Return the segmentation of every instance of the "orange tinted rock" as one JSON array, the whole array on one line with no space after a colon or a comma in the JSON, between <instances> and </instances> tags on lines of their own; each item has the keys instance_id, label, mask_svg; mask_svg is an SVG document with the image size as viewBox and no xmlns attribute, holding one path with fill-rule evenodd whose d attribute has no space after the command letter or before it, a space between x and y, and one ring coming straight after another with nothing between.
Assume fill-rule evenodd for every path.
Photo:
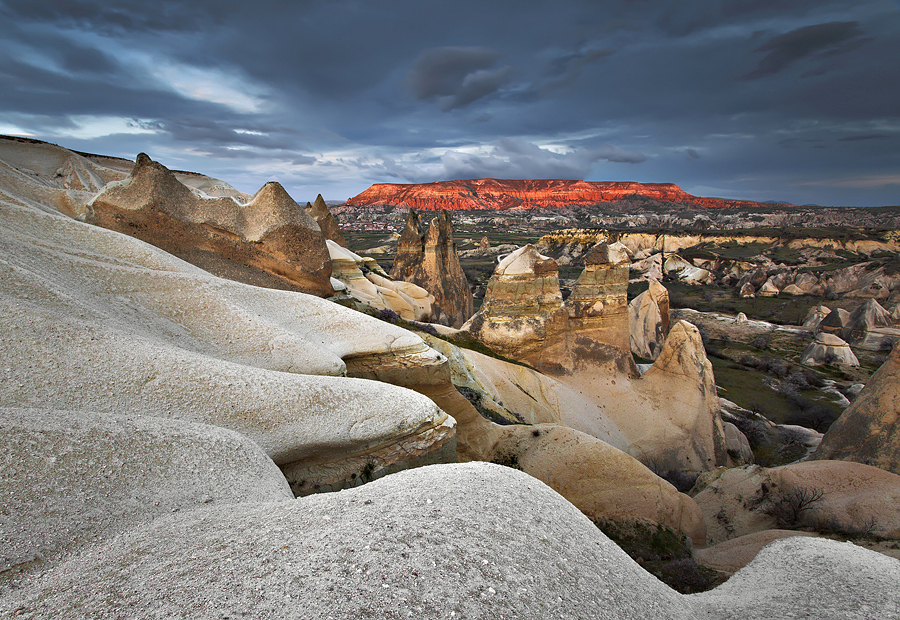
<instances>
[{"instance_id":1,"label":"orange tinted rock","mask_svg":"<svg viewBox=\"0 0 900 620\"><path fill-rule=\"evenodd\" d=\"M386 205L400 206L424 210L470 210L550 207L599 204L637 196L713 209L760 206L760 203L693 196L672 183L592 182L577 180L520 180L470 179L417 184L375 184L360 194L348 200L346 204L355 206Z\"/></svg>"}]
</instances>

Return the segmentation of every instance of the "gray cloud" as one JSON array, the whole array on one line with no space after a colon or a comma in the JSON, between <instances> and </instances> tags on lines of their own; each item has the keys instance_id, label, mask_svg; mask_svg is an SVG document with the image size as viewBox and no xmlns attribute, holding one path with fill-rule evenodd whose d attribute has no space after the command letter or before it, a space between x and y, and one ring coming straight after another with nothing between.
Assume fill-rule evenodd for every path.
<instances>
[{"instance_id":1,"label":"gray cloud","mask_svg":"<svg viewBox=\"0 0 900 620\"><path fill-rule=\"evenodd\" d=\"M858 22L830 22L802 27L773 38L753 51L766 53L755 70L745 74L744 79L754 79L780 72L797 61L809 56L817 55L824 56L848 52L864 42Z\"/></svg>"},{"instance_id":2,"label":"gray cloud","mask_svg":"<svg viewBox=\"0 0 900 620\"><path fill-rule=\"evenodd\" d=\"M509 66L491 68L500 57L499 52L483 47L443 47L424 51L413 64L409 76L410 82L419 100L438 99L441 110L446 111L466 106L498 90L509 81L512 70Z\"/></svg>"}]
</instances>

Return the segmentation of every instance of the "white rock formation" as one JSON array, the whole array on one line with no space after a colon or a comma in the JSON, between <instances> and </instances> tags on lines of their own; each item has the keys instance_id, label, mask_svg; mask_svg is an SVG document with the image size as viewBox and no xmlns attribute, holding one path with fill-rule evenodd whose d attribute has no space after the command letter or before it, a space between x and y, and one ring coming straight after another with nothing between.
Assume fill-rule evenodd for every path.
<instances>
[{"instance_id":1,"label":"white rock formation","mask_svg":"<svg viewBox=\"0 0 900 620\"><path fill-rule=\"evenodd\" d=\"M629 302L629 319L631 350L634 354L646 359L655 360L661 350L669 329L669 300L668 293L664 286L655 280L650 280L648 289Z\"/></svg>"},{"instance_id":2,"label":"white rock formation","mask_svg":"<svg viewBox=\"0 0 900 620\"><path fill-rule=\"evenodd\" d=\"M847 343L840 338L832 334L820 332L802 353L800 363L812 366L823 365L844 365L854 367L859 367L859 361Z\"/></svg>"}]
</instances>

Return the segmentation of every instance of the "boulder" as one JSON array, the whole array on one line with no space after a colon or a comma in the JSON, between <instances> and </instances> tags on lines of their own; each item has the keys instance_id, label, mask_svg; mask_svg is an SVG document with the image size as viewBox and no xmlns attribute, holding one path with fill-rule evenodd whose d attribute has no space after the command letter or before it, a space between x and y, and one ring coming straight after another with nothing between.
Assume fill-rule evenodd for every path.
<instances>
[{"instance_id":1,"label":"boulder","mask_svg":"<svg viewBox=\"0 0 900 620\"><path fill-rule=\"evenodd\" d=\"M831 426L825 435L813 458L847 460L873 465L894 473L900 474L900 386L900 345L896 345L885 363L872 375L869 381L852 403Z\"/></svg>"},{"instance_id":2,"label":"boulder","mask_svg":"<svg viewBox=\"0 0 900 620\"><path fill-rule=\"evenodd\" d=\"M315 200L312 204L308 203L305 210L316 221L326 240L330 240L344 247L348 247L339 226L327 206L321 194L318 194Z\"/></svg>"},{"instance_id":3,"label":"boulder","mask_svg":"<svg viewBox=\"0 0 900 620\"><path fill-rule=\"evenodd\" d=\"M209 507L219 511L240 502L289 500L294 497L282 473L254 442L235 432L213 426L146 416L103 414L80 410L26 409L0 407L0 490L5 508L0 513L0 574L7 578L16 573L44 571L68 554L173 512Z\"/></svg>"},{"instance_id":4,"label":"boulder","mask_svg":"<svg viewBox=\"0 0 900 620\"><path fill-rule=\"evenodd\" d=\"M808 293L795 284L788 284L780 291L783 293L797 296L798 295L804 295Z\"/></svg>"},{"instance_id":5,"label":"boulder","mask_svg":"<svg viewBox=\"0 0 900 620\"><path fill-rule=\"evenodd\" d=\"M726 449L729 455L737 464L750 464L754 461L753 453L746 436L733 424L729 422L724 422L723 427L725 439Z\"/></svg>"},{"instance_id":6,"label":"boulder","mask_svg":"<svg viewBox=\"0 0 900 620\"><path fill-rule=\"evenodd\" d=\"M757 293L758 295L767 297L772 296L776 296L780 293L780 289L774 284L774 279L770 277L758 290Z\"/></svg>"},{"instance_id":7,"label":"boulder","mask_svg":"<svg viewBox=\"0 0 900 620\"><path fill-rule=\"evenodd\" d=\"M443 324L458 328L473 314L473 298L467 279L460 266L456 246L453 240L453 232L450 215L445 210L431 221L427 232L423 236L420 231L418 214L412 208L398 243L397 253L391 272L391 278L414 283L433 295L437 304L446 314Z\"/></svg>"},{"instance_id":8,"label":"boulder","mask_svg":"<svg viewBox=\"0 0 900 620\"><path fill-rule=\"evenodd\" d=\"M803 352L799 361L803 364L812 366L823 365L841 365L859 367L859 362L855 355L846 342L837 336L824 332L817 333L814 340Z\"/></svg>"},{"instance_id":9,"label":"boulder","mask_svg":"<svg viewBox=\"0 0 900 620\"><path fill-rule=\"evenodd\" d=\"M658 355L667 334L669 325L669 302L668 293L664 286L655 280L650 280L648 289L633 299L629 304L629 317L631 350L635 355L647 359L655 360Z\"/></svg>"},{"instance_id":10,"label":"boulder","mask_svg":"<svg viewBox=\"0 0 900 620\"><path fill-rule=\"evenodd\" d=\"M751 298L755 297L756 293L756 288L749 282L744 282L739 288L739 296L742 298Z\"/></svg>"},{"instance_id":11,"label":"boulder","mask_svg":"<svg viewBox=\"0 0 900 620\"><path fill-rule=\"evenodd\" d=\"M739 312L736 316L734 322L735 325L745 325L749 323L749 320L745 313Z\"/></svg>"},{"instance_id":12,"label":"boulder","mask_svg":"<svg viewBox=\"0 0 900 620\"><path fill-rule=\"evenodd\" d=\"M333 294L330 284L331 263L319 225L287 193L279 183L271 182L266 184L245 204L230 196L212 197L197 194L178 180L171 171L141 152L128 179L106 186L89 204L81 219L90 223L141 239L218 276L254 285L304 292L325 297Z\"/></svg>"}]
</instances>

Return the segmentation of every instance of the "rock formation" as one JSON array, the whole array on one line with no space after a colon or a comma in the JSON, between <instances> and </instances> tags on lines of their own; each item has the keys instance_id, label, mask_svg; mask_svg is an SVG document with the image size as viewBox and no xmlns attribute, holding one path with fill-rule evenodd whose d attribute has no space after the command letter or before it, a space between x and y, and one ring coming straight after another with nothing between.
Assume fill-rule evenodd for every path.
<instances>
[{"instance_id":1,"label":"rock formation","mask_svg":"<svg viewBox=\"0 0 900 620\"><path fill-rule=\"evenodd\" d=\"M892 317L876 300L870 298L851 312L847 318L841 331L842 338L852 345L862 349L877 351L882 350L890 350L896 342L900 342L900 330L894 328Z\"/></svg>"},{"instance_id":2,"label":"rock formation","mask_svg":"<svg viewBox=\"0 0 900 620\"><path fill-rule=\"evenodd\" d=\"M442 358L409 332L313 296L251 286L218 278L143 242L62 216L4 202L0 204L0 250L6 259L0 265L0 354L7 364L0 381L0 400L7 406L145 415L216 425L236 431L255 441L288 474L296 492L353 485L363 467L376 472L435 458L454 459L454 422L431 401L411 391L379 383L344 378L348 359L386 365L441 363Z\"/></svg>"},{"instance_id":3,"label":"rock formation","mask_svg":"<svg viewBox=\"0 0 900 620\"><path fill-rule=\"evenodd\" d=\"M497 266L481 309L462 329L500 354L529 364L574 390L597 408L593 412L577 408L561 419L564 424L595 434L611 423L628 443L626 451L645 463L660 468L699 471L725 463L727 457L713 375L696 328L686 323L673 327L655 365L639 379L631 356L626 297L628 278L628 259L623 249L600 242L585 258L586 267L565 304L560 295L556 263L528 245L509 255Z\"/></svg>"},{"instance_id":4,"label":"rock formation","mask_svg":"<svg viewBox=\"0 0 900 620\"><path fill-rule=\"evenodd\" d=\"M900 345L897 345L882 366L874 373L865 387L851 404L830 427L814 455L815 459L835 459L855 461L873 465L900 475L900 386Z\"/></svg>"},{"instance_id":5,"label":"rock formation","mask_svg":"<svg viewBox=\"0 0 900 620\"><path fill-rule=\"evenodd\" d=\"M814 330L817 329L820 322L832 312L827 306L819 305L814 307L810 308L801 326Z\"/></svg>"},{"instance_id":6,"label":"rock formation","mask_svg":"<svg viewBox=\"0 0 900 620\"><path fill-rule=\"evenodd\" d=\"M406 225L398 243L397 255L390 273L392 278L413 283L425 289L434 296L437 304L446 315L440 322L456 328L460 327L473 313L473 298L465 275L460 267L449 214L445 211L433 219L425 235L421 234L418 214L411 209Z\"/></svg>"},{"instance_id":7,"label":"rock formation","mask_svg":"<svg viewBox=\"0 0 900 620\"><path fill-rule=\"evenodd\" d=\"M344 247L348 247L339 226L327 206L321 194L318 194L313 204L308 203L305 209L308 214L315 219L320 228L325 239L330 240Z\"/></svg>"},{"instance_id":8,"label":"rock formation","mask_svg":"<svg viewBox=\"0 0 900 620\"><path fill-rule=\"evenodd\" d=\"M766 206L759 203L692 196L672 183L597 182L562 180L518 180L472 179L416 184L375 184L357 196L348 199L347 204L356 206L389 205L424 210L468 210L557 207L600 204L637 196L678 203L695 207L715 209Z\"/></svg>"},{"instance_id":9,"label":"rock formation","mask_svg":"<svg viewBox=\"0 0 900 620\"><path fill-rule=\"evenodd\" d=\"M321 296L333 295L330 283L331 263L319 226L276 182L267 183L244 205L231 196L214 198L198 195L179 181L171 171L142 153L138 156L130 176L122 182L109 185L92 200L83 216L84 221L136 237L219 276L255 285L299 291Z\"/></svg>"},{"instance_id":10,"label":"rock formation","mask_svg":"<svg viewBox=\"0 0 900 620\"><path fill-rule=\"evenodd\" d=\"M668 293L664 286L655 280L650 280L648 289L633 299L629 304L631 350L636 355L645 359L656 360L669 329L669 302Z\"/></svg>"},{"instance_id":11,"label":"rock formation","mask_svg":"<svg viewBox=\"0 0 900 620\"><path fill-rule=\"evenodd\" d=\"M840 336L844 328L848 321L850 315L849 311L842 308L834 308L829 314L819 321L815 331L822 332Z\"/></svg>"},{"instance_id":12,"label":"rock formation","mask_svg":"<svg viewBox=\"0 0 900 620\"><path fill-rule=\"evenodd\" d=\"M717 589L689 596L697 604L698 618L740 618L744 620L761 620L808 617L829 620L895 617L900 606L900 597L892 585L900 576L900 564L896 560L846 542L795 536L773 542L762 550L753 561Z\"/></svg>"},{"instance_id":13,"label":"rock formation","mask_svg":"<svg viewBox=\"0 0 900 620\"><path fill-rule=\"evenodd\" d=\"M900 515L894 507L900 499L900 476L875 467L852 462L828 460L824 461L807 461L774 468L764 468L754 465L726 470L694 497L702 509L706 522L708 544L715 545L727 540L766 530L803 527L826 532L867 533L895 539L900 538Z\"/></svg>"},{"instance_id":14,"label":"rock formation","mask_svg":"<svg viewBox=\"0 0 900 620\"><path fill-rule=\"evenodd\" d=\"M822 332L817 334L813 342L808 345L801 355L800 363L812 366L825 365L843 365L855 367L859 367L859 361L847 343L840 338L832 334Z\"/></svg>"},{"instance_id":15,"label":"rock formation","mask_svg":"<svg viewBox=\"0 0 900 620\"><path fill-rule=\"evenodd\" d=\"M390 280L374 259L361 257L329 239L327 245L332 259L333 277L342 283L346 288L346 293L367 307L377 310L390 310L397 313L401 318L411 321L434 322L435 298L424 289L409 282Z\"/></svg>"}]
</instances>

